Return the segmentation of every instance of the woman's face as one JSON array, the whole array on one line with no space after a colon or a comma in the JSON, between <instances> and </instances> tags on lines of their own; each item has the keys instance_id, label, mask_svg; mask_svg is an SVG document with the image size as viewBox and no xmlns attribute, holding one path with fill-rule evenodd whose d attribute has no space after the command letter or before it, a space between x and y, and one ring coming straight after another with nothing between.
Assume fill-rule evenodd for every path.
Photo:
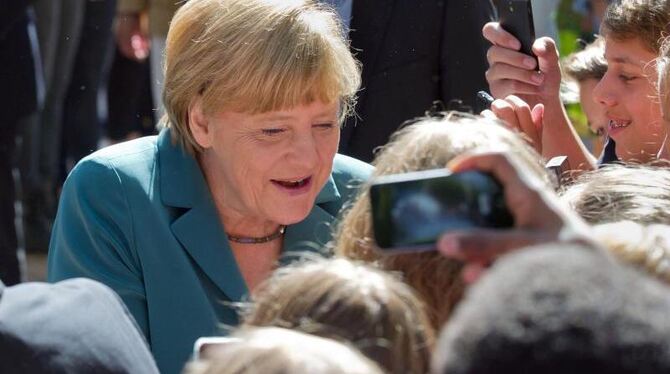
<instances>
[{"instance_id":1,"label":"woman's face","mask_svg":"<svg viewBox=\"0 0 670 374\"><path fill-rule=\"evenodd\" d=\"M616 155L624 161L636 161L645 162L654 158L658 152L665 136L665 129L663 125L659 102L656 98L656 78L654 62L656 55L645 48L640 39L617 40L606 36L605 43L605 56L608 63L608 69L605 75L593 91L594 98L606 107L605 111L608 121L608 135L616 141Z\"/></svg>"},{"instance_id":2,"label":"woman's face","mask_svg":"<svg viewBox=\"0 0 670 374\"><path fill-rule=\"evenodd\" d=\"M339 141L338 103L326 104L317 101L310 104L298 106L291 109L255 114L227 111L205 117L210 131L207 138L209 142L202 156L207 162L202 162L212 192L219 195L214 198L226 208L225 214L235 214L242 217L286 225L296 223L304 219L313 207L316 197L329 177Z\"/></svg>"}]
</instances>

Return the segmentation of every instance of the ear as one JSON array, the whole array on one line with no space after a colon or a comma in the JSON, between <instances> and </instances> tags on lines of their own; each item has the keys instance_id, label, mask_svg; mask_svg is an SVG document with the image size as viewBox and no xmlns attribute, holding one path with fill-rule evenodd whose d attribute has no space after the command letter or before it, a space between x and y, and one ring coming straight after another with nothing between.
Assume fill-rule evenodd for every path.
<instances>
[{"instance_id":1,"label":"ear","mask_svg":"<svg viewBox=\"0 0 670 374\"><path fill-rule=\"evenodd\" d=\"M190 103L188 114L188 126L196 142L204 149L210 148L212 144L212 131L209 119L204 113L202 106L202 100L199 96Z\"/></svg>"}]
</instances>

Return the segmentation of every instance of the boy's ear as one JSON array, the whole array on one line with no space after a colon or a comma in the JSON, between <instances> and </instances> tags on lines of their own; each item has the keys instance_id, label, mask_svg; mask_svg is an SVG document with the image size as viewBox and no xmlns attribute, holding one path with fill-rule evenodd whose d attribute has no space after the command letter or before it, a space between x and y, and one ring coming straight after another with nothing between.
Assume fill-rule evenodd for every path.
<instances>
[{"instance_id":1,"label":"boy's ear","mask_svg":"<svg viewBox=\"0 0 670 374\"><path fill-rule=\"evenodd\" d=\"M188 125L193 137L198 144L204 149L210 148L212 144L212 133L208 117L204 113L202 106L202 100L199 96L190 103L188 114Z\"/></svg>"}]
</instances>

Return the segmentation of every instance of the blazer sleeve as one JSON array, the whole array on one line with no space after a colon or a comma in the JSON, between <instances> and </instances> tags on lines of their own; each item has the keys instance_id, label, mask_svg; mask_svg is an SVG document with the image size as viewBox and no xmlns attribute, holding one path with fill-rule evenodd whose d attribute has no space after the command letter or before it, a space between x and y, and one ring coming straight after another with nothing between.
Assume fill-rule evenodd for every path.
<instances>
[{"instance_id":1,"label":"blazer sleeve","mask_svg":"<svg viewBox=\"0 0 670 374\"><path fill-rule=\"evenodd\" d=\"M48 268L48 281L53 282L78 277L84 277L94 279L110 287L118 293L148 339L148 329L146 296L140 262L135 248L133 226L133 219L126 193L119 174L105 158L86 158L76 166L64 184L58 211L54 225L49 249Z\"/></svg>"}]
</instances>

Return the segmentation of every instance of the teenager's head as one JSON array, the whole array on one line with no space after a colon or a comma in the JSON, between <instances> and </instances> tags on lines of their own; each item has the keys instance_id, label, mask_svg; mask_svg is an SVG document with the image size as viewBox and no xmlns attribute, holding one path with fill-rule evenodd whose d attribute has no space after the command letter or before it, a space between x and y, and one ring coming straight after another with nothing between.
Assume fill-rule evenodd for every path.
<instances>
[{"instance_id":1,"label":"teenager's head","mask_svg":"<svg viewBox=\"0 0 670 374\"><path fill-rule=\"evenodd\" d=\"M467 152L486 151L509 151L515 154L531 173L550 185L551 179L539 154L515 132L507 128L501 121L459 113L449 113L442 117L424 117L394 133L390 142L380 149L373 163L376 167L375 176L443 168L454 158ZM426 304L433 326L438 328L447 320L452 308L459 299L465 286L460 275L462 263L445 257L434 251L380 255L374 248L371 207L369 196L369 185L361 190L352 206L347 210L339 224L335 242L335 252L342 257L376 263L385 269L402 273L406 282L416 290Z\"/></svg>"},{"instance_id":2,"label":"teenager's head","mask_svg":"<svg viewBox=\"0 0 670 374\"><path fill-rule=\"evenodd\" d=\"M660 167L637 165L608 165L597 170L580 175L574 182L561 191L561 200L569 205L587 222L591 224L597 224L627 220L643 224L663 224L670 225L670 170L666 167Z\"/></svg>"},{"instance_id":3,"label":"teenager's head","mask_svg":"<svg viewBox=\"0 0 670 374\"><path fill-rule=\"evenodd\" d=\"M670 371L670 319L667 312L670 307L670 289L664 284L616 261L602 249L564 244L550 244L515 252L498 260L488 272L472 287L443 331L435 351L433 373L465 374L470 373L637 373L666 372Z\"/></svg>"},{"instance_id":4,"label":"teenager's head","mask_svg":"<svg viewBox=\"0 0 670 374\"><path fill-rule=\"evenodd\" d=\"M244 318L244 326L272 326L288 328L324 337L345 341L358 348L365 355L392 373L401 372L422 373L428 370L434 337L433 329L425 313L423 305L410 287L390 273L363 264L341 259L314 260L280 268L254 292L252 308Z\"/></svg>"},{"instance_id":5,"label":"teenager's head","mask_svg":"<svg viewBox=\"0 0 670 374\"><path fill-rule=\"evenodd\" d=\"M188 364L184 370L184 374L250 374L254 373L273 374L306 373L349 374L382 374L382 370L359 352L346 344L332 340L282 328L269 327L265 328L241 328L234 332L229 341L206 350L198 359Z\"/></svg>"},{"instance_id":6,"label":"teenager's head","mask_svg":"<svg viewBox=\"0 0 670 374\"><path fill-rule=\"evenodd\" d=\"M608 128L608 120L606 116L606 106L593 98L593 90L602 78L607 70L607 62L604 56L604 38L598 37L594 42L588 45L582 50L569 55L563 63L563 70L569 79L574 80L579 88L579 98L582 109L587 118L589 127L593 132L599 136L606 137Z\"/></svg>"},{"instance_id":7,"label":"teenager's head","mask_svg":"<svg viewBox=\"0 0 670 374\"><path fill-rule=\"evenodd\" d=\"M616 152L620 159L627 161L647 162L655 158L662 144L666 133L657 96L657 76L655 68L656 59L660 50L660 40L670 20L670 0L620 0L612 2L607 10L601 26L601 33L605 39L605 56L609 68L594 90L594 97L606 107L606 114L609 121L609 134L617 143Z\"/></svg>"}]
</instances>

